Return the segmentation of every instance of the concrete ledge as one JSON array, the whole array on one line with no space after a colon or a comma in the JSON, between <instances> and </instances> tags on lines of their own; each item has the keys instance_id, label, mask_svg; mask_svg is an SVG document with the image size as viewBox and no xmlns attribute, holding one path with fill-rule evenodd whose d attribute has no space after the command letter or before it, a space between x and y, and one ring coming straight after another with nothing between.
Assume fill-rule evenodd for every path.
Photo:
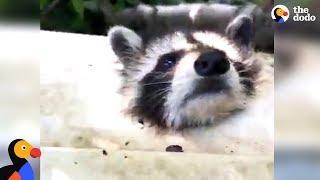
<instances>
[{"instance_id":1,"label":"concrete ledge","mask_svg":"<svg viewBox=\"0 0 320 180\"><path fill-rule=\"evenodd\" d=\"M142 125L129 117L123 115L123 111L125 98L118 91L122 80L116 72L117 68L116 58L107 41L107 37L69 33L41 31L41 38L43 42L41 49L40 113L41 119L41 145L45 147L104 148L116 150L163 151L169 145L181 145L186 152L219 154L258 155L273 154L273 123L274 119L273 104L273 87L268 90L266 95L257 99L247 111L227 120L227 122L207 127L189 129L179 132L172 131L163 133L146 124ZM262 58L273 62L273 56L265 54ZM130 145L125 145L127 141Z\"/></svg>"},{"instance_id":2,"label":"concrete ledge","mask_svg":"<svg viewBox=\"0 0 320 180\"><path fill-rule=\"evenodd\" d=\"M80 180L91 179L110 179L129 180L158 179L181 179L185 180L192 179L203 179L228 180L237 179L256 180L273 179L273 156L238 156L188 153L151 152L143 151L111 151L99 149L85 149L63 148L42 148L43 154L41 161L41 179L51 180L56 179L63 180L76 179Z\"/></svg>"},{"instance_id":3,"label":"concrete ledge","mask_svg":"<svg viewBox=\"0 0 320 180\"><path fill-rule=\"evenodd\" d=\"M40 97L41 108L40 112L41 120L41 143L43 154L41 161L41 178L48 180L95 179L123 179L138 180L163 179L167 180L174 179L201 179L228 180L235 179L256 180L273 179L273 109L263 107L273 107L273 95L257 100L260 108L254 108L219 126L205 127L186 130L179 132L172 131L163 133L145 123L144 126L127 117L123 117L122 113L123 105L122 101L123 97L118 93L118 87L121 81L115 71L114 55L107 43L107 37L42 31L41 35L44 42L42 46ZM168 145L180 145L185 153L172 153L164 152ZM244 127L241 122L249 119L251 125ZM270 131L266 127L272 127ZM107 150L104 154L103 149Z\"/></svg>"}]
</instances>

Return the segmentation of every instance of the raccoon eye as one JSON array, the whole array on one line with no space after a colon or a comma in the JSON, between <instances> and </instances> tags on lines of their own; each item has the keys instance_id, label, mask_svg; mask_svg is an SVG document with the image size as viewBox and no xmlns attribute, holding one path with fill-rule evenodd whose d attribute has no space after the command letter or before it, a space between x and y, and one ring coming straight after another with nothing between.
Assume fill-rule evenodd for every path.
<instances>
[{"instance_id":1,"label":"raccoon eye","mask_svg":"<svg viewBox=\"0 0 320 180\"><path fill-rule=\"evenodd\" d=\"M164 63L165 66L170 67L176 63L176 61L174 57L170 56L168 57L167 57Z\"/></svg>"},{"instance_id":2,"label":"raccoon eye","mask_svg":"<svg viewBox=\"0 0 320 180\"><path fill-rule=\"evenodd\" d=\"M173 53L169 54L166 54L162 56L160 62L162 66L161 70L162 69L168 69L172 67L176 64L177 60L177 55Z\"/></svg>"}]
</instances>

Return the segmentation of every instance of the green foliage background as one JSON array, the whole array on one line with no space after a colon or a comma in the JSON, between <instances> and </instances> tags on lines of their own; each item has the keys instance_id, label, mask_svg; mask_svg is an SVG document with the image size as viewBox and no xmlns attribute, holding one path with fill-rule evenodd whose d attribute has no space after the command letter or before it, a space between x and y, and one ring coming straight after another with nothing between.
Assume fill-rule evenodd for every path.
<instances>
[{"instance_id":1,"label":"green foliage background","mask_svg":"<svg viewBox=\"0 0 320 180\"><path fill-rule=\"evenodd\" d=\"M16 20L38 20L39 16L39 10L38 6L39 2L36 0L0 0L0 19L3 20L11 20L9 21Z\"/></svg>"},{"instance_id":2,"label":"green foliage background","mask_svg":"<svg viewBox=\"0 0 320 180\"><path fill-rule=\"evenodd\" d=\"M200 3L215 2L208 0L40 0L41 20L41 28L47 30L63 31L80 33L95 34L104 34L107 28L113 25L110 20L106 19L101 9L102 4L108 7L103 7L111 13L116 13L123 10L127 8L134 7L142 3L152 5L173 5L183 3ZM223 2L230 4L234 4L239 5L243 4L249 1L259 5L263 5L267 0L224 0Z\"/></svg>"}]
</instances>

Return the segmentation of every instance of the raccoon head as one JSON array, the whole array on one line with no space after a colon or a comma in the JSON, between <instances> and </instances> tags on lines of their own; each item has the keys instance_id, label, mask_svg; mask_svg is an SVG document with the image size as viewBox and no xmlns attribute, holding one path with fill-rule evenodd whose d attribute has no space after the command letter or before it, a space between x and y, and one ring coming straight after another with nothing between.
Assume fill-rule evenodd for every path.
<instances>
[{"instance_id":1,"label":"raccoon head","mask_svg":"<svg viewBox=\"0 0 320 180\"><path fill-rule=\"evenodd\" d=\"M224 34L220 34L210 31L179 31L156 38L154 40L144 43L141 37L131 30L120 26L113 27L108 33L109 41L114 52L123 66L122 74L124 79L124 86L132 92L129 96L131 97L131 104L127 107L134 116L145 119L152 123L162 127L171 127L175 129L179 129L184 127L204 125L226 117L243 108L250 96L254 94L255 80L256 75L259 69L254 60L250 57L252 53L251 43L252 25L252 19L246 16L241 16L234 19L227 27Z\"/></svg>"}]
</instances>

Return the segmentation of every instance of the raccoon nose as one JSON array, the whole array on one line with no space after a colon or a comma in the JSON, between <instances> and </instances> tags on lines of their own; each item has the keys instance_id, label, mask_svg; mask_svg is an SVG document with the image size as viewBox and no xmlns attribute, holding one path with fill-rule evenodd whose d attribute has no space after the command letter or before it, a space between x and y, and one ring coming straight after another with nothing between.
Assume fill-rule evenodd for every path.
<instances>
[{"instance_id":1,"label":"raccoon nose","mask_svg":"<svg viewBox=\"0 0 320 180\"><path fill-rule=\"evenodd\" d=\"M226 58L226 56L224 52L217 50L212 51L206 52L201 54L195 62L194 64L194 68L197 74L201 76L209 76L220 75L225 73L229 70L230 66L229 62Z\"/></svg>"}]
</instances>

